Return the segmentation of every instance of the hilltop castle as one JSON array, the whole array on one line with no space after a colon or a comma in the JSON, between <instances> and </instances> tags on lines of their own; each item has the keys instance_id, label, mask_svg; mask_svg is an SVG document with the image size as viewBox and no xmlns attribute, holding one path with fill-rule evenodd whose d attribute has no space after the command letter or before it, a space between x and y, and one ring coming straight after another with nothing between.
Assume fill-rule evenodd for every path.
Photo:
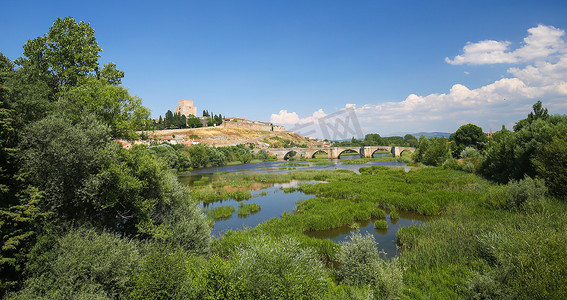
<instances>
[{"instance_id":1,"label":"hilltop castle","mask_svg":"<svg viewBox=\"0 0 567 300\"><path fill-rule=\"evenodd\" d=\"M174 110L175 114L179 114L187 116L191 115L196 116L197 116L197 110L196 106L193 106L193 101L191 100L180 100L178 101L178 105Z\"/></svg>"}]
</instances>

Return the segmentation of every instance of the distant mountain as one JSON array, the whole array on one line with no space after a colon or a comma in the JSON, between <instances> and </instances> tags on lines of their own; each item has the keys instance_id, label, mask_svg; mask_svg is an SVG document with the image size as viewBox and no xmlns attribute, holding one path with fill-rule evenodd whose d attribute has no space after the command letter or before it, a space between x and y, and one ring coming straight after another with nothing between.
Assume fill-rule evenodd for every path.
<instances>
[{"instance_id":1,"label":"distant mountain","mask_svg":"<svg viewBox=\"0 0 567 300\"><path fill-rule=\"evenodd\" d=\"M424 136L427 138L436 137L442 137L449 138L451 134L452 133L442 132L421 132L412 134L414 136L418 138L423 135Z\"/></svg>"}]
</instances>

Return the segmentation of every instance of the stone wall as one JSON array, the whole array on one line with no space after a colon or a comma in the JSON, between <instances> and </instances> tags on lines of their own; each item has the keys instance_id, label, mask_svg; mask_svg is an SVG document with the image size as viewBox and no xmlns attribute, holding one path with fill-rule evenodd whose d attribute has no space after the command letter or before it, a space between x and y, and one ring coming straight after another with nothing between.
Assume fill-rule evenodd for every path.
<instances>
[{"instance_id":1,"label":"stone wall","mask_svg":"<svg viewBox=\"0 0 567 300\"><path fill-rule=\"evenodd\" d=\"M219 126L227 128L236 128L253 130L268 131L285 131L285 127L278 125L273 125L270 123L265 122L253 121L248 120L239 118L233 118L231 119L224 119L222 124Z\"/></svg>"}]
</instances>

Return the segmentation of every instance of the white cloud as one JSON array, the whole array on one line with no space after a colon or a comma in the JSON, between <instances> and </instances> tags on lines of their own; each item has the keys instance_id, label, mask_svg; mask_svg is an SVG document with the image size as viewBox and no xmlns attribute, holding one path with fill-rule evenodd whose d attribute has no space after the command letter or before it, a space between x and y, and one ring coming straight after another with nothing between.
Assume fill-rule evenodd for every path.
<instances>
[{"instance_id":1,"label":"white cloud","mask_svg":"<svg viewBox=\"0 0 567 300\"><path fill-rule=\"evenodd\" d=\"M270 122L280 124L295 124L299 122L300 120L298 114L294 112L290 113L287 112L287 110L279 110L281 111L277 114L273 114L271 115Z\"/></svg>"},{"instance_id":2,"label":"white cloud","mask_svg":"<svg viewBox=\"0 0 567 300\"><path fill-rule=\"evenodd\" d=\"M282 110L277 114L271 114L270 122L278 124L288 125L292 125L309 123L315 121L328 115L322 110L324 109L320 109L316 111L310 116L304 118L300 118L296 112L287 113L289 112L286 110Z\"/></svg>"},{"instance_id":3,"label":"white cloud","mask_svg":"<svg viewBox=\"0 0 567 300\"><path fill-rule=\"evenodd\" d=\"M558 29L552 26L539 25L528 30L529 35L525 38L522 46L514 51L509 51L510 41L501 41L487 40L474 43L469 42L464 46L462 55L455 56L452 60L447 57L445 62L455 65L470 64L475 65L484 64L528 62L541 59L547 59L551 55L565 52L566 45L562 38L565 34L564 30Z\"/></svg>"},{"instance_id":4,"label":"white cloud","mask_svg":"<svg viewBox=\"0 0 567 300\"><path fill-rule=\"evenodd\" d=\"M508 50L509 42L486 41L474 44L469 43L465 46L464 55L455 57L453 61L446 59L451 64L479 64L483 63L524 62L523 66L508 69L509 78L503 78L478 88L470 88L463 84L456 83L445 93L436 93L423 96L411 94L402 101L395 101L358 106L354 104L346 104L345 108L354 109L359 123L366 133L377 132L384 135L397 132L442 131L453 131L463 124L471 122L481 126L486 131L499 130L502 124L510 125L526 116L531 110L531 106L540 99L554 113L565 113L567 109L567 51L563 38L565 31L549 26L540 25L528 30L529 34L525 39L522 47L513 51ZM284 110L272 115L271 122L283 124L305 124L327 115L320 109L311 116L301 118L295 113L289 113Z\"/></svg>"}]
</instances>

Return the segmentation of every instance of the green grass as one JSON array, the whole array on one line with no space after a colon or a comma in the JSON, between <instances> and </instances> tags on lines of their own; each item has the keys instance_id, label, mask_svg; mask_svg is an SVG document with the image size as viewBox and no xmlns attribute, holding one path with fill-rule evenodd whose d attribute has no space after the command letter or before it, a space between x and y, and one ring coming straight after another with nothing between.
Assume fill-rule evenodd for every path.
<instances>
[{"instance_id":1,"label":"green grass","mask_svg":"<svg viewBox=\"0 0 567 300\"><path fill-rule=\"evenodd\" d=\"M207 216L211 217L215 220L226 219L231 217L235 209L233 206L219 206L209 209L204 209L204 211L207 215Z\"/></svg>"},{"instance_id":2,"label":"green grass","mask_svg":"<svg viewBox=\"0 0 567 300\"><path fill-rule=\"evenodd\" d=\"M229 231L213 243L214 252L227 258L251 237L261 235L276 237L291 236L297 239L302 247L314 249L322 261L336 261L340 246L330 240L311 238L302 233L308 230L321 230L347 225L356 228L357 221L372 219L377 229L387 226L385 209L394 220L399 210L413 211L426 215L438 215L423 225L405 227L399 230L396 240L401 250L399 262L403 268L404 298L413 299L513 298L524 299L567 298L567 204L545 198L530 202L519 210L512 210L498 204L502 195L492 191L501 189L472 174L459 171L436 168L414 168L408 173L396 168L371 168L360 175L347 172L297 172L285 174L281 177L265 176L253 177L264 182L295 178L324 180L328 182L301 186L295 189L317 196L298 203L294 213L284 212L280 218L273 218L253 228L243 231ZM334 280L334 270L329 268L330 280ZM250 181L254 178L240 177Z\"/></svg>"},{"instance_id":3,"label":"green grass","mask_svg":"<svg viewBox=\"0 0 567 300\"><path fill-rule=\"evenodd\" d=\"M387 221L385 220L376 220L374 223L374 228L379 229L387 229L388 227Z\"/></svg>"},{"instance_id":4,"label":"green grass","mask_svg":"<svg viewBox=\"0 0 567 300\"><path fill-rule=\"evenodd\" d=\"M247 200L253 197L252 196L251 191L239 191L241 190L233 191L228 191L210 188L211 187L204 188L192 189L191 194L192 198L195 200L206 203L210 203L218 201L232 199L238 201Z\"/></svg>"},{"instance_id":5,"label":"green grass","mask_svg":"<svg viewBox=\"0 0 567 300\"><path fill-rule=\"evenodd\" d=\"M279 166L284 166L295 167L299 167L297 166L302 167L309 166L309 164L307 163L298 163L292 162L289 162L285 163L279 164Z\"/></svg>"},{"instance_id":6,"label":"green grass","mask_svg":"<svg viewBox=\"0 0 567 300\"><path fill-rule=\"evenodd\" d=\"M369 158L355 158L346 160L342 160L338 163L350 165L359 164L366 164L370 162L383 161L395 161L396 159L391 155L387 155L385 156Z\"/></svg>"},{"instance_id":7,"label":"green grass","mask_svg":"<svg viewBox=\"0 0 567 300\"><path fill-rule=\"evenodd\" d=\"M251 214L252 214L256 213L260 211L261 207L259 204L255 203L248 204L240 203L238 206L238 216L241 217L245 217Z\"/></svg>"}]
</instances>

